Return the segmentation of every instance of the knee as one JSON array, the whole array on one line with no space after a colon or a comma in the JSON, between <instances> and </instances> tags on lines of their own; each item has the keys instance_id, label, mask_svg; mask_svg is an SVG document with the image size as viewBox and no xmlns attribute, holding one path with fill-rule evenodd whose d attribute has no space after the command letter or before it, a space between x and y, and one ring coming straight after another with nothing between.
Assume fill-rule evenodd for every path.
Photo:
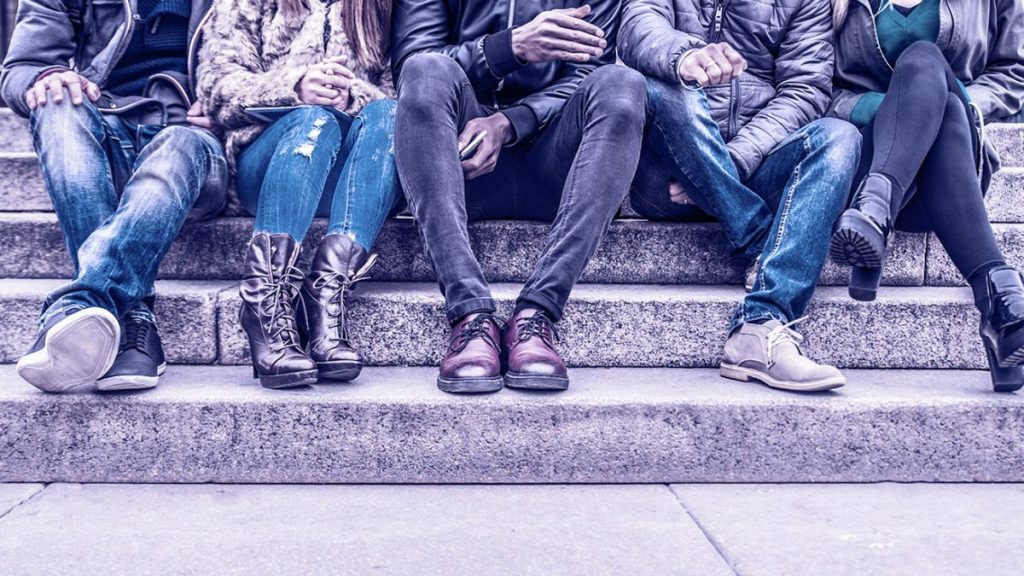
<instances>
[{"instance_id":1,"label":"knee","mask_svg":"<svg viewBox=\"0 0 1024 576\"><path fill-rule=\"evenodd\" d=\"M94 134L102 132L102 118L98 110L93 103L87 100L79 105L73 105L70 100L70 96L66 95L64 101L58 104L51 102L32 111L30 118L30 125L33 133L42 138L56 138L60 141L64 141L80 132L88 132Z\"/></svg>"},{"instance_id":2,"label":"knee","mask_svg":"<svg viewBox=\"0 0 1024 576\"><path fill-rule=\"evenodd\" d=\"M465 73L453 59L445 55L434 53L418 53L407 58L401 68L398 87L401 102L428 100L436 98L444 93L451 92L466 78Z\"/></svg>"},{"instance_id":3,"label":"knee","mask_svg":"<svg viewBox=\"0 0 1024 576\"><path fill-rule=\"evenodd\" d=\"M646 78L647 94L647 105L650 112L655 118L666 117L676 118L690 125L695 124L698 119L710 119L711 115L707 97L703 90L690 89L654 78Z\"/></svg>"},{"instance_id":4,"label":"knee","mask_svg":"<svg viewBox=\"0 0 1024 576\"><path fill-rule=\"evenodd\" d=\"M154 152L169 152L177 156L184 156L194 159L207 158L214 149L219 146L215 138L207 132L184 126L177 125L164 128L155 136L148 146Z\"/></svg>"},{"instance_id":5,"label":"knee","mask_svg":"<svg viewBox=\"0 0 1024 576\"><path fill-rule=\"evenodd\" d=\"M924 41L916 41L903 51L894 67L894 71L902 75L911 75L915 77L924 77L945 78L945 69L949 67L940 49L935 43Z\"/></svg>"},{"instance_id":6,"label":"knee","mask_svg":"<svg viewBox=\"0 0 1024 576\"><path fill-rule=\"evenodd\" d=\"M332 156L341 147L341 127L334 113L321 106L304 106L291 112L277 122L285 122L284 136L278 144L279 148L289 148L297 154L311 158L315 150L330 150Z\"/></svg>"},{"instance_id":7,"label":"knee","mask_svg":"<svg viewBox=\"0 0 1024 576\"><path fill-rule=\"evenodd\" d=\"M597 69L588 76L585 87L588 111L599 115L642 128L646 118L648 90L647 82L643 75L632 69L616 65L608 65Z\"/></svg>"},{"instance_id":8,"label":"knee","mask_svg":"<svg viewBox=\"0 0 1024 576\"><path fill-rule=\"evenodd\" d=\"M357 116L364 123L364 129L368 128L376 130L385 130L393 133L397 103L395 100L385 99L387 100L377 100L366 105Z\"/></svg>"},{"instance_id":9,"label":"knee","mask_svg":"<svg viewBox=\"0 0 1024 576\"><path fill-rule=\"evenodd\" d=\"M850 183L860 164L862 141L861 133L856 127L845 121L833 118L825 118L814 122L811 127L810 136L811 152L819 156L837 180ZM848 186L839 186L835 195L845 197Z\"/></svg>"}]
</instances>

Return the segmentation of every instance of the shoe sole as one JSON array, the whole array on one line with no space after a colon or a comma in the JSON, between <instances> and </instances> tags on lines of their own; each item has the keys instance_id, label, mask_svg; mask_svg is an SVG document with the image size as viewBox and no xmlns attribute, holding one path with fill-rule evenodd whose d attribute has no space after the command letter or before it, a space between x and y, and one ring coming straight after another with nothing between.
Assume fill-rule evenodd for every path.
<instances>
[{"instance_id":1,"label":"shoe sole","mask_svg":"<svg viewBox=\"0 0 1024 576\"><path fill-rule=\"evenodd\" d=\"M167 365L164 363L157 367L157 376L129 375L121 375L98 379L96 383L97 390L105 392L110 391L121 391L142 390L155 388L158 385L159 379L164 373Z\"/></svg>"},{"instance_id":2,"label":"shoe sole","mask_svg":"<svg viewBox=\"0 0 1024 576\"><path fill-rule=\"evenodd\" d=\"M342 362L318 363L317 366L320 380L325 380L339 382L346 382L354 380L360 375L363 365L359 362L344 361Z\"/></svg>"},{"instance_id":3,"label":"shoe sole","mask_svg":"<svg viewBox=\"0 0 1024 576\"><path fill-rule=\"evenodd\" d=\"M312 370L302 371L277 375L259 375L259 379L261 384L264 388L278 390L313 385L318 381L319 377L318 370Z\"/></svg>"},{"instance_id":4,"label":"shoe sole","mask_svg":"<svg viewBox=\"0 0 1024 576\"><path fill-rule=\"evenodd\" d=\"M777 380L762 372L755 370L734 365L722 364L720 368L721 377L744 382L754 380L772 388L789 391L804 392L819 392L831 390L844 386L847 382L843 376L802 383L789 382Z\"/></svg>"},{"instance_id":5,"label":"shoe sole","mask_svg":"<svg viewBox=\"0 0 1024 576\"><path fill-rule=\"evenodd\" d=\"M501 376L490 378L483 378L447 379L438 377L437 381L437 385L439 389L447 393L456 394L482 394L500 391L504 385L504 381Z\"/></svg>"},{"instance_id":6,"label":"shoe sole","mask_svg":"<svg viewBox=\"0 0 1024 576\"><path fill-rule=\"evenodd\" d=\"M39 389L51 393L61 393L80 386L93 384L112 367L118 351L120 338L120 327L115 317L107 311L99 308L88 308L72 315L54 325L46 335L43 348L20 359L16 368L20 377Z\"/></svg>"},{"instance_id":7,"label":"shoe sole","mask_svg":"<svg viewBox=\"0 0 1024 576\"><path fill-rule=\"evenodd\" d=\"M876 226L857 210L848 210L840 217L837 229L831 239L829 252L832 260L838 264L866 268L880 268L885 257L886 245L886 240Z\"/></svg>"},{"instance_id":8,"label":"shoe sole","mask_svg":"<svg viewBox=\"0 0 1024 576\"><path fill-rule=\"evenodd\" d=\"M569 379L565 377L510 373L505 374L505 386L510 388L524 390L538 390L561 391L568 389L569 385Z\"/></svg>"}]
</instances>

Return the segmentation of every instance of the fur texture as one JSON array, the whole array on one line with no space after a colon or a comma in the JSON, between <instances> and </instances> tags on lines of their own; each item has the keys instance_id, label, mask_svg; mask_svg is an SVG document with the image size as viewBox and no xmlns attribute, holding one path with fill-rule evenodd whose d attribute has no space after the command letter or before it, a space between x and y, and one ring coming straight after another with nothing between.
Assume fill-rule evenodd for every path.
<instances>
[{"instance_id":1,"label":"fur texture","mask_svg":"<svg viewBox=\"0 0 1024 576\"><path fill-rule=\"evenodd\" d=\"M295 89L308 67L334 57L342 57L356 77L351 86L351 102L346 112L354 116L372 101L395 97L389 62L386 57L375 57L369 50L357 51L358 42L354 42L346 35L342 12L349 2L335 2L328 10L323 0L308 0L302 11L282 10L278 0L218 0L204 29L197 73L198 92L207 113L225 128L226 151L232 168L237 154L261 133L265 125L254 121L245 114L244 108L258 106L300 106ZM330 19L332 34L326 49L323 42L325 12ZM386 53L386 49L375 51L377 55Z\"/></svg>"}]
</instances>

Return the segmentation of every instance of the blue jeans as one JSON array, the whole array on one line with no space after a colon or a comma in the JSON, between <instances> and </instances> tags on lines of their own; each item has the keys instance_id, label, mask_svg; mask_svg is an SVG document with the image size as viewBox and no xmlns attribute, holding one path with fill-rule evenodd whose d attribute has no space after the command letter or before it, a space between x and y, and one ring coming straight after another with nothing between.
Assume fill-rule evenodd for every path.
<instances>
[{"instance_id":1,"label":"blue jeans","mask_svg":"<svg viewBox=\"0 0 1024 576\"><path fill-rule=\"evenodd\" d=\"M399 197L393 150L395 111L396 104L392 99L371 102L356 116L348 127L343 127L332 112L317 106L300 107L276 121L241 153L238 161L237 184L240 199L247 210L256 216L254 233L287 233L300 242L305 238L315 215L329 217L328 234L347 234L359 245L369 251L388 215L397 204Z\"/></svg>"},{"instance_id":2,"label":"blue jeans","mask_svg":"<svg viewBox=\"0 0 1024 576\"><path fill-rule=\"evenodd\" d=\"M90 101L74 107L66 95L63 104L46 104L31 113L30 124L46 187L60 224L73 267L74 280L50 294L45 303L41 323L59 308L69 312L88 307L101 307L122 318L130 311L152 317L143 300L151 295L158 267L186 220L215 216L224 208L227 171L222 145L206 130L180 126L162 127L132 124L114 116L101 114Z\"/></svg>"},{"instance_id":3,"label":"blue jeans","mask_svg":"<svg viewBox=\"0 0 1024 576\"><path fill-rule=\"evenodd\" d=\"M860 155L860 133L850 124L836 119L821 119L804 126L775 147L746 183L742 182L711 113L704 90L690 90L648 78L649 127L640 172L659 169L677 178L696 205L719 220L727 238L736 252L750 262L760 256L760 265L754 288L738 308L732 320L733 329L745 322L763 322L773 318L786 323L804 315L827 255L833 223L844 208ZM635 211L653 220L679 220L692 209L670 202L667 182L638 179L631 200Z\"/></svg>"}]
</instances>

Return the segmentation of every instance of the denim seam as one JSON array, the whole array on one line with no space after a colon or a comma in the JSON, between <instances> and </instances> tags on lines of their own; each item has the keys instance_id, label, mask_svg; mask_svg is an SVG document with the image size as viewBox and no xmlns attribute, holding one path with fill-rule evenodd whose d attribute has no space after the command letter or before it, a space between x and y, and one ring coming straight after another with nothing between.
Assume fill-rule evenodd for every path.
<instances>
[{"instance_id":1,"label":"denim seam","mask_svg":"<svg viewBox=\"0 0 1024 576\"><path fill-rule=\"evenodd\" d=\"M354 136L352 147L345 161L349 166L346 187L346 208L345 219L343 223L343 233L351 236L352 219L355 191L355 170L350 167L358 165L359 159L358 153L360 148L357 144L360 137L361 133L357 131ZM361 116L357 116L349 130L360 130L364 122ZM357 128L355 121L361 123Z\"/></svg>"},{"instance_id":2,"label":"denim seam","mask_svg":"<svg viewBox=\"0 0 1024 576\"><path fill-rule=\"evenodd\" d=\"M765 290L764 273L768 263L778 251L786 235L788 220L795 190L801 181L803 163L805 162L811 151L809 134L803 134L802 143L804 150L804 155L795 167L792 182L787 188L785 201L780 209L779 222L775 241L770 252L762 260L758 270L757 279L758 292ZM746 318L746 301L744 307L744 315Z\"/></svg>"}]
</instances>

